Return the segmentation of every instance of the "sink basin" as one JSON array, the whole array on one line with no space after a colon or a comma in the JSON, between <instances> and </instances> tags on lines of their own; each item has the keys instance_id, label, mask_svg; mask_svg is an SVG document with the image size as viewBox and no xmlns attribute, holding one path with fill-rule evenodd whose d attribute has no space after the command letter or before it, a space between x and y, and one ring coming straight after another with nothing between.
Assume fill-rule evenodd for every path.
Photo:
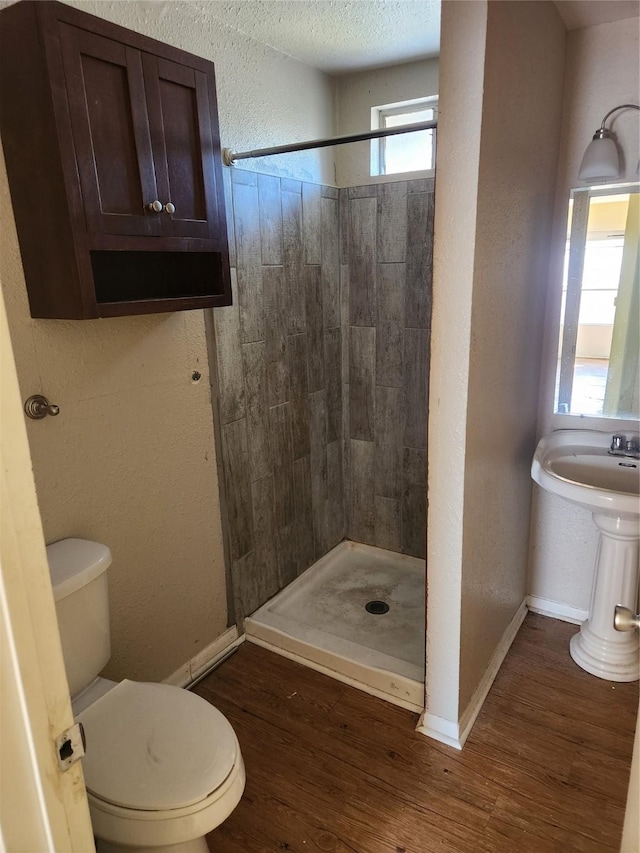
<instances>
[{"instance_id":1,"label":"sink basin","mask_svg":"<svg viewBox=\"0 0 640 853\"><path fill-rule=\"evenodd\" d=\"M640 460L628 457L614 456L608 453L610 434L585 430L561 430L549 434L539 442L532 464L532 477L543 488L592 511L620 518L637 518L640 514Z\"/></svg>"}]
</instances>

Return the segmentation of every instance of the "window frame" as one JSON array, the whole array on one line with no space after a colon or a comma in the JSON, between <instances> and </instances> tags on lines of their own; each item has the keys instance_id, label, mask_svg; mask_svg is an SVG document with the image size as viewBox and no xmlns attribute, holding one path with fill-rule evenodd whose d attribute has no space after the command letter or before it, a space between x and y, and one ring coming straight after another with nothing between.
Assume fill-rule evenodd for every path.
<instances>
[{"instance_id":1,"label":"window frame","mask_svg":"<svg viewBox=\"0 0 640 853\"><path fill-rule=\"evenodd\" d=\"M437 122L438 112L438 94L419 98L377 106L371 108L371 130L383 129L387 127L386 121L388 117L421 112L427 109L433 110L433 120ZM390 173L386 172L386 148L387 136L371 140L370 176L375 177L389 177L395 175L408 174L418 171L422 173L435 174L436 152L436 128L431 130L432 136L431 161L424 169Z\"/></svg>"}]
</instances>

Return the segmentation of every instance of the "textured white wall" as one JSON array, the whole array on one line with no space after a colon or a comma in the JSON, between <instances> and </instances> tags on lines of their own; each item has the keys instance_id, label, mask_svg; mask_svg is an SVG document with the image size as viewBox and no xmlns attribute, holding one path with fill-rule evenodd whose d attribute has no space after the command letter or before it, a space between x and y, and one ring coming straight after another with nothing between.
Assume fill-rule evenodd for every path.
<instances>
[{"instance_id":1,"label":"textured white wall","mask_svg":"<svg viewBox=\"0 0 640 853\"><path fill-rule=\"evenodd\" d=\"M430 368L428 449L427 600L427 646L426 691L428 713L456 723L459 716L459 689L464 481L464 448L466 441L472 292L480 141L487 2L444 2L442 8L441 89L440 94L438 182L436 187L433 298Z\"/></svg>"},{"instance_id":2,"label":"textured white wall","mask_svg":"<svg viewBox=\"0 0 640 853\"><path fill-rule=\"evenodd\" d=\"M428 605L427 692L429 712L455 722L463 712L525 595L531 491L529 468L534 446L544 315L544 288L555 189L566 29L551 2L490 3L457 1L443 3L438 180L436 198L433 335L432 340L429 438ZM458 685L453 678L458 654L460 670ZM536 128L547 127L542 139Z\"/></svg>"},{"instance_id":3,"label":"textured white wall","mask_svg":"<svg viewBox=\"0 0 640 853\"><path fill-rule=\"evenodd\" d=\"M462 611L462 636L460 706L464 709L499 642L525 596L532 487L530 468L535 442L544 324L545 294L560 135L566 30L553 2L490 3L486 52L470 351L469 401L467 414Z\"/></svg>"},{"instance_id":4,"label":"textured white wall","mask_svg":"<svg viewBox=\"0 0 640 853\"><path fill-rule=\"evenodd\" d=\"M22 396L42 392L61 407L59 418L27 423L42 521L47 541L75 535L104 542L112 548L115 560L109 574L114 654L105 674L115 678L163 679L226 630L227 618L221 524L203 311L92 321L31 320L4 167L0 162L0 200L3 218L0 251L0 268ZM215 3L149 2L93 2L75 2L82 9L216 61L223 142L240 149L333 133L332 82L324 75L215 23ZM331 154L308 152L256 164L264 170L315 181L334 178ZM192 385L191 374L196 369L203 375L200 382Z\"/></svg>"},{"instance_id":5,"label":"textured white wall","mask_svg":"<svg viewBox=\"0 0 640 853\"><path fill-rule=\"evenodd\" d=\"M371 129L371 108L380 105L438 94L438 59L430 59L373 70L342 75L336 78L336 134L355 133ZM409 175L394 175L387 178L372 179L370 175L370 141L336 147L337 182L339 187L367 184L380 180L396 180ZM416 172L411 176L421 176L424 172Z\"/></svg>"},{"instance_id":6,"label":"textured white wall","mask_svg":"<svg viewBox=\"0 0 640 853\"><path fill-rule=\"evenodd\" d=\"M577 175L583 153L605 114L616 105L629 102L638 103L639 82L639 22L636 18L571 31L568 35L562 130L547 303L545 344L538 424L539 437L556 428L593 428L611 432L624 428L624 422L614 420L553 415L553 404L561 296L561 275L570 188L580 185ZM528 591L532 595L581 610L588 610L598 535L589 512L559 499L535 486L531 529ZM617 113L613 126L624 153L624 173L619 180L637 181L640 152L638 111Z\"/></svg>"},{"instance_id":7,"label":"textured white wall","mask_svg":"<svg viewBox=\"0 0 640 853\"><path fill-rule=\"evenodd\" d=\"M333 103L333 78L220 23L216 17L216 2L196 0L73 0L68 4L215 62L218 103L222 145L241 151L334 135ZM329 148L243 161L242 167L281 176L321 183L335 184L333 149Z\"/></svg>"}]
</instances>

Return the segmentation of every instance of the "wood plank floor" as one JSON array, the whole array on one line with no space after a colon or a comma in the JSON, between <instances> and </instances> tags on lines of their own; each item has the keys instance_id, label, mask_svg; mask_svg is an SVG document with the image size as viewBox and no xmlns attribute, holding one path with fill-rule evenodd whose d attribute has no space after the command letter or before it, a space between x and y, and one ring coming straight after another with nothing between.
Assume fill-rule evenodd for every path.
<instances>
[{"instance_id":1,"label":"wood plank floor","mask_svg":"<svg viewBox=\"0 0 640 853\"><path fill-rule=\"evenodd\" d=\"M417 716L248 643L194 689L226 714L238 735L247 768L247 787L241 803L225 823L207 837L211 853L265 853L269 851L305 853L451 853L576 851L602 853L619 849L638 702L638 684L615 684L592 677L577 667L569 657L568 642L577 627L529 613L505 661L462 753L414 732Z\"/></svg>"}]
</instances>

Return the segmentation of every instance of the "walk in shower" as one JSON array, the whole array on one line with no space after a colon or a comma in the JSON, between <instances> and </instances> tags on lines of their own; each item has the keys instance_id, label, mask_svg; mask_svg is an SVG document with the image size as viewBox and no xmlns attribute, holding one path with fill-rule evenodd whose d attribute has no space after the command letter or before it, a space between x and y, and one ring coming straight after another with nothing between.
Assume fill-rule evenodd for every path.
<instances>
[{"instance_id":1,"label":"walk in shower","mask_svg":"<svg viewBox=\"0 0 640 853\"><path fill-rule=\"evenodd\" d=\"M233 601L237 621L245 618L247 637L410 708L423 708L425 642L426 440L434 196L433 178L397 181L340 189L266 175L235 167L227 171L234 305L214 311L219 413Z\"/></svg>"}]
</instances>

